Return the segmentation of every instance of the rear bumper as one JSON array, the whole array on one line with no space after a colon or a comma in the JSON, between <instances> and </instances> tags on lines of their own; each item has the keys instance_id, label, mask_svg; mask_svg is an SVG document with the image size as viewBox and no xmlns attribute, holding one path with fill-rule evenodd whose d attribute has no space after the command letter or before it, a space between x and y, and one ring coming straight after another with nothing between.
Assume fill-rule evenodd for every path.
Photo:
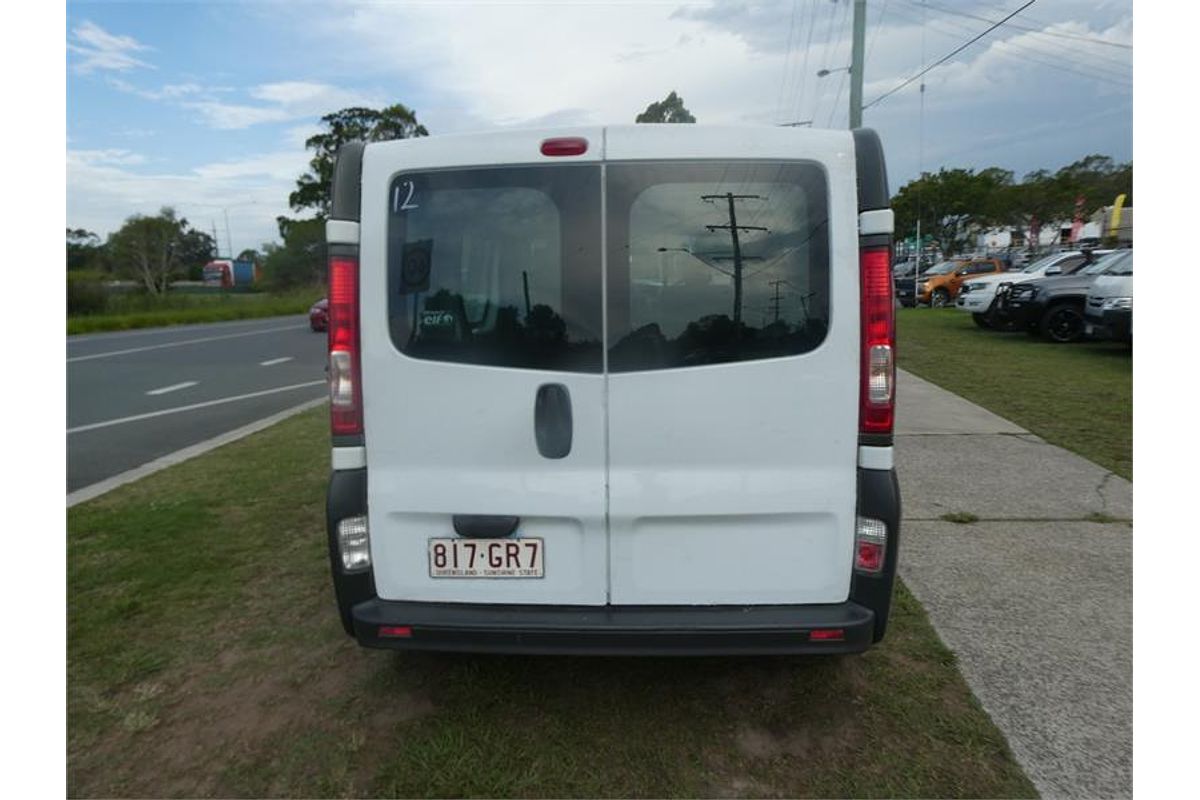
<instances>
[{"instance_id":1,"label":"rear bumper","mask_svg":"<svg viewBox=\"0 0 1200 800\"><path fill-rule=\"evenodd\" d=\"M872 644L875 613L853 602L832 605L717 607L708 606L598 607L490 605L385 601L375 598L353 607L354 637L364 646L390 649L545 654L646 655L692 655L831 654L861 652ZM407 636L379 636L380 626L402 626L411 632ZM841 640L811 639L813 630L841 631Z\"/></svg>"},{"instance_id":2,"label":"rear bumper","mask_svg":"<svg viewBox=\"0 0 1200 800\"><path fill-rule=\"evenodd\" d=\"M334 470L327 495L327 532L332 575L338 609L346 632L365 646L398 649L522 653L682 655L753 654L831 654L861 652L884 637L889 617L900 542L900 495L895 469L857 469L857 515L883 521L889 530L883 570L877 575L852 574L848 599L837 604L725 606L545 606L387 601L378 597L370 570L346 574L341 566L335 532L339 519L367 513L367 469ZM408 627L408 636L380 636L380 626ZM841 639L811 639L814 630L842 630Z\"/></svg>"}]
</instances>

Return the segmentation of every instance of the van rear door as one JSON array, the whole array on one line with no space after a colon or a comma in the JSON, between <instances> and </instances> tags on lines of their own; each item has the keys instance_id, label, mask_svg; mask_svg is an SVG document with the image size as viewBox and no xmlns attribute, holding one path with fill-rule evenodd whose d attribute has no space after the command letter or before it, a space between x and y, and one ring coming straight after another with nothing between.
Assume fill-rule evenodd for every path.
<instances>
[{"instance_id":1,"label":"van rear door","mask_svg":"<svg viewBox=\"0 0 1200 800\"><path fill-rule=\"evenodd\" d=\"M361 272L362 372L372 567L378 597L397 600L576 605L604 604L607 590L601 270L601 174L599 148L567 160L543 157L528 133L511 133L473 139L442 137L369 145L363 154ZM566 132L599 144L600 129ZM485 541L469 547L467 540L494 537L495 548ZM515 524L515 539L503 538Z\"/></svg>"},{"instance_id":2,"label":"van rear door","mask_svg":"<svg viewBox=\"0 0 1200 800\"><path fill-rule=\"evenodd\" d=\"M849 595L853 552L859 383L859 270L853 139L848 132L807 132L802 139L787 129L740 132L715 128L674 137L668 125L607 131L607 320L608 340L610 593L613 604L792 604L841 602Z\"/></svg>"}]
</instances>

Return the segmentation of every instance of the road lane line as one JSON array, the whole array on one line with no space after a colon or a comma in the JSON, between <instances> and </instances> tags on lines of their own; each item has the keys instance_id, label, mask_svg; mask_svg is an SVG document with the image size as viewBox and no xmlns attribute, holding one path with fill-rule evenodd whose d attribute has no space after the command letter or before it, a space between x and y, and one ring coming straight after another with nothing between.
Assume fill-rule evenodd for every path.
<instances>
[{"instance_id":1,"label":"road lane line","mask_svg":"<svg viewBox=\"0 0 1200 800\"><path fill-rule=\"evenodd\" d=\"M154 396L164 394L197 385L198 381L188 381L145 392L146 395Z\"/></svg>"},{"instance_id":2,"label":"road lane line","mask_svg":"<svg viewBox=\"0 0 1200 800\"><path fill-rule=\"evenodd\" d=\"M79 342L106 341L114 339L175 333L202 332L201 329L214 328L225 330L244 329L251 326L279 321L295 315L281 315L274 317L205 323L192 323L116 331L108 331L80 334L70 334L67 338L68 346Z\"/></svg>"},{"instance_id":3,"label":"road lane line","mask_svg":"<svg viewBox=\"0 0 1200 800\"><path fill-rule=\"evenodd\" d=\"M272 359L260 362L260 366L269 366L282 363L293 360L293 357L282 357L278 358Z\"/></svg>"},{"instance_id":4,"label":"road lane line","mask_svg":"<svg viewBox=\"0 0 1200 800\"><path fill-rule=\"evenodd\" d=\"M172 414L264 396L283 392L326 384L325 379L286 386L208 401L121 418L78 426L67 430L68 435L75 433L128 423L150 418Z\"/></svg>"},{"instance_id":5,"label":"road lane line","mask_svg":"<svg viewBox=\"0 0 1200 800\"><path fill-rule=\"evenodd\" d=\"M307 328L308 324L300 324L215 336L146 346L83 356L69 357L67 363L90 360L152 350L228 339L296 329Z\"/></svg>"},{"instance_id":6,"label":"road lane line","mask_svg":"<svg viewBox=\"0 0 1200 800\"><path fill-rule=\"evenodd\" d=\"M82 502L93 499L114 489L242 438L271 426L284 419L327 402L327 398L321 397L303 403L210 439L192 445L160 457L140 466L76 490L67 495L67 508Z\"/></svg>"}]
</instances>

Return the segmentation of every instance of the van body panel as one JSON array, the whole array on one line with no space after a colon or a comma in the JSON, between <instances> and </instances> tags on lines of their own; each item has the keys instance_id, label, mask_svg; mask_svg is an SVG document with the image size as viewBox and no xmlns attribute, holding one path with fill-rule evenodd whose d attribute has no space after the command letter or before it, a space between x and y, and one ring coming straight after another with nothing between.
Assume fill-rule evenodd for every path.
<instances>
[{"instance_id":1,"label":"van body panel","mask_svg":"<svg viewBox=\"0 0 1200 800\"><path fill-rule=\"evenodd\" d=\"M814 349L795 355L682 368L610 373L608 381L609 427L609 529L612 557L610 588L612 604L731 604L836 603L847 599L851 580L856 490L859 347L858 213L853 140L848 132L820 131L798 138L784 129L753 130L708 128L682 138L663 125L609 129L606 149L610 175L623 163L654 159L812 164L826 174L828 227L810 235L828 235L828 330ZM610 237L609 252L609 298L622 247ZM739 246L749 254L766 231L746 230ZM759 326L764 310L752 311L747 303L746 325ZM708 215L719 223L728 210L718 201ZM767 322L781 300L768 292ZM743 207L747 223L755 221L752 198ZM610 202L609 228L621 223ZM730 180L732 193L746 184ZM759 189L762 198L776 193L770 189Z\"/></svg>"},{"instance_id":2,"label":"van body panel","mask_svg":"<svg viewBox=\"0 0 1200 800\"><path fill-rule=\"evenodd\" d=\"M845 131L640 125L442 136L369 144L362 153L359 255L366 502L370 530L371 588L379 602L575 607L822 606L851 603L858 482L860 337L859 210L854 137ZM460 250L464 275L482 255L504 249L464 241L490 235L482 215L464 217L461 242L448 242L446 223L409 217L397 226L397 202L414 209L447 208L478 188L460 175L569 167L595 171L596 292L590 293L604 326L595 366L562 369L467 361L451 346L414 347L428 320L430 288L398 296L396 250L421 245L436 261ZM746 283L746 301L731 312L758 336L780 320L782 306L804 315L783 324L798 342L793 352L649 365L622 359L618 345L639 323L635 294L645 292L710 298L732 296L731 273ZM539 579L430 578L428 540L455 537L454 515L519 516L516 536L543 539L545 572ZM705 257L714 274L700 286L636 276L636 246L661 253L662 271L704 273L689 248L670 238L632 245L637 219L684 195L689 180L697 185L696 240L742 226L745 266L735 271L728 256ZM564 458L544 456L535 435L535 399L546 384L560 385L569 397L573 438ZM771 203L794 202L819 250L794 236L808 256L779 255L799 271L770 281L775 257L754 247L776 233L780 216ZM541 140L580 136L588 141L587 153L563 158L540 155ZM667 176L618 202L610 190L620 177L642 172ZM592 262L563 246L563 269L593 269ZM527 279L522 319L539 303L536 280ZM500 272L524 269L503 253L493 256ZM579 208L559 211L565 229ZM732 194L755 195L767 211ZM362 630L359 640L375 642L375 630ZM458 306L474 303L463 288ZM671 338L666 321L655 332Z\"/></svg>"},{"instance_id":3,"label":"van body panel","mask_svg":"<svg viewBox=\"0 0 1200 800\"><path fill-rule=\"evenodd\" d=\"M604 375L462 363L408 355L399 349L391 326L397 303L408 303L408 297L394 297L389 275L388 235L396 175L502 163L593 162L600 158L601 128L554 132L589 139L589 152L579 157L551 159L539 155L540 135L525 133L499 133L481 137L433 137L375 144L365 148L362 177L361 296L362 362L371 557L378 596L384 600L590 605L607 600L607 537L605 527L604 458ZM453 515L509 515L521 518L514 536L543 538L545 575L538 579L430 578L428 539L455 536ZM569 392L573 422L573 445L564 459L548 459L539 454L535 436L535 402L540 385L559 384ZM401 201L416 209L434 201L431 193L400 197ZM596 191L590 202L599 227L598 167L594 167ZM452 190L443 197L466 197L471 193ZM444 235L434 246L448 244Z\"/></svg>"}]
</instances>

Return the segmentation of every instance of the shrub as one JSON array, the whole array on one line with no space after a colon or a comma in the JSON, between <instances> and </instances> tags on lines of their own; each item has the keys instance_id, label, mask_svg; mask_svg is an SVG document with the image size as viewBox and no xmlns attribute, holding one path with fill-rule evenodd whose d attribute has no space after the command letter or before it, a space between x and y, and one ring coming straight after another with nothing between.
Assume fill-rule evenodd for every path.
<instances>
[{"instance_id":1,"label":"shrub","mask_svg":"<svg viewBox=\"0 0 1200 800\"><path fill-rule=\"evenodd\" d=\"M97 314L104 312L108 304L108 289L102 279L94 273L77 271L68 274L67 285L67 315Z\"/></svg>"}]
</instances>

